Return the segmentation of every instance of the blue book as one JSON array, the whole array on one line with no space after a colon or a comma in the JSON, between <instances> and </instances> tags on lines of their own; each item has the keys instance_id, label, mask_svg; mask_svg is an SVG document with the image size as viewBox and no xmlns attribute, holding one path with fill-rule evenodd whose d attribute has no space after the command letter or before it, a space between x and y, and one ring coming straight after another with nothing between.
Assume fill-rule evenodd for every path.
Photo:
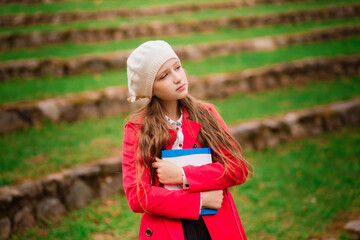
<instances>
[{"instance_id":1,"label":"blue book","mask_svg":"<svg viewBox=\"0 0 360 240\"><path fill-rule=\"evenodd\" d=\"M188 165L199 166L207 164L212 163L211 150L210 148L195 148L191 149L187 149L165 150L162 151L162 159L171 162L180 167L183 167ZM206 215L215 214L219 211L216 209L202 208L200 214L201 215ZM165 185L165 188L172 190L183 190L182 185Z\"/></svg>"},{"instance_id":2,"label":"blue book","mask_svg":"<svg viewBox=\"0 0 360 240\"><path fill-rule=\"evenodd\" d=\"M201 209L200 215L208 215L217 214L218 212L218 210L216 209L205 208Z\"/></svg>"}]
</instances>

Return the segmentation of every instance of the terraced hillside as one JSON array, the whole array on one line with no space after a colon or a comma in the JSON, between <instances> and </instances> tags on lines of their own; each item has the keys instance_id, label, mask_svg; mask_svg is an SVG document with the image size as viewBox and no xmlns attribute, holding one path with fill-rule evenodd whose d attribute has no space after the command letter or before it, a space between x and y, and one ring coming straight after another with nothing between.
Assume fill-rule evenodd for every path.
<instances>
[{"instance_id":1,"label":"terraced hillside","mask_svg":"<svg viewBox=\"0 0 360 240\"><path fill-rule=\"evenodd\" d=\"M229 1L201 0L173 1L171 5L163 1L119 1L97 1L81 0L74 2L65 0L27 5L15 4L1 5L0 17L0 160L0 238L23 239L111 239L136 239L139 227L139 215L131 213L122 191L121 172L121 154L124 120L129 112L140 106L127 103L126 59L130 51L146 40L163 39L171 44L180 57L191 83L190 88L191 94L214 104L237 139L244 147L244 153L254 166L253 179L238 187L232 189L241 219L249 239L322 239L326 237L347 238L342 222L358 216L360 212L360 188L357 178L359 172L360 78L360 2L353 0L321 1L291 1L281 0Z\"/></svg>"}]
</instances>

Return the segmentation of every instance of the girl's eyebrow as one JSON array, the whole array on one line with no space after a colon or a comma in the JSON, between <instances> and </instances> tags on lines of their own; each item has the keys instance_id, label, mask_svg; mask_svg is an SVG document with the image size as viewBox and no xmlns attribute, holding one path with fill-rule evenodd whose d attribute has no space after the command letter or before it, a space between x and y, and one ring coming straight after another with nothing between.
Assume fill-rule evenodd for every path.
<instances>
[{"instance_id":1,"label":"girl's eyebrow","mask_svg":"<svg viewBox=\"0 0 360 240\"><path fill-rule=\"evenodd\" d=\"M179 61L176 61L173 65L168 68L163 70L163 71L159 73L159 77L160 76L170 68L174 66L175 65L179 64Z\"/></svg>"}]
</instances>

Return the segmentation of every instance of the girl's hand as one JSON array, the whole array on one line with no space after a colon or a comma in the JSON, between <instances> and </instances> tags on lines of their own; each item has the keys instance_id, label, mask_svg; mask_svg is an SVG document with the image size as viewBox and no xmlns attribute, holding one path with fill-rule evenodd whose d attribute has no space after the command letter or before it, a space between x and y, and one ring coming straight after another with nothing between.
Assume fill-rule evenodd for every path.
<instances>
[{"instance_id":1,"label":"girl's hand","mask_svg":"<svg viewBox=\"0 0 360 240\"><path fill-rule=\"evenodd\" d=\"M152 167L156 168L156 170L160 183L165 184L182 184L183 182L182 171L181 167L178 166L168 161L165 161L156 157L155 159L156 161L152 163Z\"/></svg>"},{"instance_id":2,"label":"girl's hand","mask_svg":"<svg viewBox=\"0 0 360 240\"><path fill-rule=\"evenodd\" d=\"M211 190L213 191L208 191L202 192L202 206L203 208L220 209L222 205L223 197L223 190Z\"/></svg>"}]
</instances>

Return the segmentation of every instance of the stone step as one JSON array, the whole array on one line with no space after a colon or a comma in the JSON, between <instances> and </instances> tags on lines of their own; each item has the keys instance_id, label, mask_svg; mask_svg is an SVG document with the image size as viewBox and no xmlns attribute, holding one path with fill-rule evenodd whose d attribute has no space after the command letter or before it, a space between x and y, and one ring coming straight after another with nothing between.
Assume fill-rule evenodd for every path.
<instances>
[{"instance_id":1,"label":"stone step","mask_svg":"<svg viewBox=\"0 0 360 240\"><path fill-rule=\"evenodd\" d=\"M64 0L0 0L0 5L13 4L24 4L22 5L31 4L48 3L55 2L61 2ZM24 7L26 7L25 5Z\"/></svg>"},{"instance_id":2,"label":"stone step","mask_svg":"<svg viewBox=\"0 0 360 240\"><path fill-rule=\"evenodd\" d=\"M118 52L94 55L88 55L77 57L70 59L40 59L20 60L4 62L0 62L0 82L8 81L15 78L23 80L36 77L49 75L58 77L62 76L75 75L85 73L98 73L112 69L122 69L126 68L126 60L131 51L120 51ZM174 50L182 61L191 60L199 60L207 57L223 55L234 53L247 51L270 50L280 47L288 46L296 44L300 44L346 38L360 35L360 26L345 26L343 27L329 28L311 31L303 33L270 37L263 37L239 41L231 41L215 43L201 44L193 45L182 47L174 47Z\"/></svg>"},{"instance_id":3,"label":"stone step","mask_svg":"<svg viewBox=\"0 0 360 240\"><path fill-rule=\"evenodd\" d=\"M344 229L348 234L349 235L355 239L358 240L360 239L360 216L358 219L350 221L344 226Z\"/></svg>"},{"instance_id":4,"label":"stone step","mask_svg":"<svg viewBox=\"0 0 360 240\"><path fill-rule=\"evenodd\" d=\"M156 6L142 7L138 9L117 9L93 11L60 12L51 14L42 12L31 14L12 14L0 16L0 27L10 27L27 26L39 24L58 24L79 21L95 20L114 19L123 17L132 18L136 18L148 16L161 16L173 14L189 13L213 9L219 10L222 9L227 9L248 7L252 7L264 4L275 4L299 2L305 2L306 0L258 0L254 1L231 1L225 2L203 3L193 3L179 4L160 6ZM41 0L32 0L36 2Z\"/></svg>"},{"instance_id":5,"label":"stone step","mask_svg":"<svg viewBox=\"0 0 360 240\"><path fill-rule=\"evenodd\" d=\"M264 67L246 70L238 73L222 74L217 74L200 77L193 77L189 76L190 88L190 94L199 99L222 98L238 92L243 92L247 93L293 85L302 85L312 80L316 80L320 81L331 80L339 76L360 76L360 55L352 55L352 56L329 58L313 58L278 64L271 66ZM140 107L142 103L131 103L127 102L128 92L126 85L121 87L110 87L106 89L98 91L91 91L46 99L33 102L25 102L7 103L0 106L0 134L10 133L20 129L35 126L40 126L43 121L50 121L56 122L65 121L69 122L78 121L91 118L98 118L123 114L127 113Z\"/></svg>"},{"instance_id":6,"label":"stone step","mask_svg":"<svg viewBox=\"0 0 360 240\"><path fill-rule=\"evenodd\" d=\"M320 236L308 236L307 240L344 240L342 239L360 240L360 217L359 210L355 207L351 209L344 212L340 212L332 221L323 232Z\"/></svg>"},{"instance_id":7,"label":"stone step","mask_svg":"<svg viewBox=\"0 0 360 240\"><path fill-rule=\"evenodd\" d=\"M288 113L274 117L265 119L244 122L230 128L231 132L239 143L245 148L253 148L259 150L263 149L265 147L271 147L276 145L281 142L285 142L296 139L307 138L313 137L325 132L329 132L343 128L345 125L356 126L360 126L360 97L357 97L351 100L324 105L315 107L310 109L306 109Z\"/></svg>"},{"instance_id":8,"label":"stone step","mask_svg":"<svg viewBox=\"0 0 360 240\"><path fill-rule=\"evenodd\" d=\"M306 21L322 21L332 19L341 19L358 17L360 14L360 5L356 4L337 6L320 9L289 12L259 16L247 17L224 17L217 19L211 19L196 21L165 23L151 23L143 25L125 25L115 28L88 29L76 30L69 30L49 32L36 32L29 34L13 34L0 36L0 50L5 50L18 48L37 47L52 44L58 44L66 42L82 43L89 42L93 43L136 38L141 37L150 37L171 36L196 32L213 31L218 28L228 27L237 28L245 28L257 26L262 26L278 24L294 24Z\"/></svg>"},{"instance_id":9,"label":"stone step","mask_svg":"<svg viewBox=\"0 0 360 240\"><path fill-rule=\"evenodd\" d=\"M91 199L99 198L103 199L117 192L123 192L121 166L121 156L113 158L103 159L99 161L54 173L36 180L28 180L17 185L0 187L0 233L3 238L7 238L13 233L35 225L39 220L55 220L68 211L86 206ZM259 149L274 146L280 142L291 141L296 139L313 137L324 132L328 132L338 130L346 126L360 126L360 97L349 100L292 112L265 119L244 122L230 128L231 132L243 147Z\"/></svg>"}]
</instances>

